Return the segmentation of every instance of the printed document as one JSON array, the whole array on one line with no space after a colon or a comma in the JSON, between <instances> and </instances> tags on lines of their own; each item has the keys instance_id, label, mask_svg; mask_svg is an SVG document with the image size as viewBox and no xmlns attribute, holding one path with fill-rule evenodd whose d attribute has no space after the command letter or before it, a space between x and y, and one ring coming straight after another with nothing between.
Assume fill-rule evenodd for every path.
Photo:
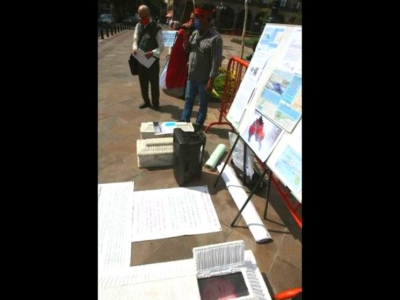
<instances>
[{"instance_id":1,"label":"printed document","mask_svg":"<svg viewBox=\"0 0 400 300\"><path fill-rule=\"evenodd\" d=\"M147 68L148 68L152 65L155 60L155 58L153 57L147 58L144 51L140 49L137 49L137 51L136 56L134 53L133 55L139 62Z\"/></svg>"}]
</instances>

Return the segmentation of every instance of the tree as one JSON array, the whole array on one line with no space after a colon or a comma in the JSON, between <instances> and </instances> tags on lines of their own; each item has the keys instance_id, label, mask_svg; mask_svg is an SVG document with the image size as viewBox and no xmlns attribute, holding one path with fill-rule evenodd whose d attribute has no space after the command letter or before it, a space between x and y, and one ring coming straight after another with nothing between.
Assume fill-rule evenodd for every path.
<instances>
[{"instance_id":1,"label":"tree","mask_svg":"<svg viewBox=\"0 0 400 300\"><path fill-rule=\"evenodd\" d=\"M241 51L240 58L243 59L244 49L244 43L246 28L248 13L248 0L245 0L244 3L245 10L244 21L242 34L241 41Z\"/></svg>"}]
</instances>

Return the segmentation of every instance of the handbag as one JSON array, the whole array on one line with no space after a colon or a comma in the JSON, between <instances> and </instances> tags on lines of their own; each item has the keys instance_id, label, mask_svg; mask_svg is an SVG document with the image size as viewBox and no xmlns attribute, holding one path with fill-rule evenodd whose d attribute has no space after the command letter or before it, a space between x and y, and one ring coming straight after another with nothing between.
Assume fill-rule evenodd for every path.
<instances>
[{"instance_id":1,"label":"handbag","mask_svg":"<svg viewBox=\"0 0 400 300\"><path fill-rule=\"evenodd\" d=\"M129 61L128 59L130 70L132 75L138 75L138 65L139 63L137 59L131 54L130 53Z\"/></svg>"}]
</instances>

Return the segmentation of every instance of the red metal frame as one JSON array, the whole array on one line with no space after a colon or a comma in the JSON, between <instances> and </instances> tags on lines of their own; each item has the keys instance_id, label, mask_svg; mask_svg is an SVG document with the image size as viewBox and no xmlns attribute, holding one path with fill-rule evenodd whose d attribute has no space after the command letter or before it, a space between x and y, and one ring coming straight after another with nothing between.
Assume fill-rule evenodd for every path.
<instances>
[{"instance_id":1,"label":"red metal frame","mask_svg":"<svg viewBox=\"0 0 400 300\"><path fill-rule=\"evenodd\" d=\"M273 300L282 300L291 299L297 295L302 292L302 287L295 287L297 288L292 288L281 292L274 295L272 297Z\"/></svg>"},{"instance_id":2,"label":"red metal frame","mask_svg":"<svg viewBox=\"0 0 400 300\"><path fill-rule=\"evenodd\" d=\"M289 198L291 191L286 188L285 187L286 191L282 188L281 182L275 177L272 174L271 181L289 210L289 211L300 228L301 230L302 228L302 220L298 212L298 208L302 205L301 204L300 202L296 203L298 204L294 206Z\"/></svg>"},{"instance_id":3,"label":"red metal frame","mask_svg":"<svg viewBox=\"0 0 400 300\"><path fill-rule=\"evenodd\" d=\"M226 117L229 111L231 105L235 97L236 93L245 74L249 65L249 62L241 59L239 57L233 56L229 61L227 67L223 94L221 100L220 112L219 117L217 122L213 122L206 126L205 131L207 133L210 127L216 125L229 125L234 132L234 128L230 122L226 121ZM232 72L234 74L233 81L231 76Z\"/></svg>"}]
</instances>

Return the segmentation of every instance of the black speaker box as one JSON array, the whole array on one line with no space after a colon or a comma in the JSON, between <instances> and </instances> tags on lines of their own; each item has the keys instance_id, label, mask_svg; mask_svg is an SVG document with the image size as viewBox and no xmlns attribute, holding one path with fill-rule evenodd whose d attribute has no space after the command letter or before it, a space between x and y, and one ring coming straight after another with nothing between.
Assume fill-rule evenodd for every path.
<instances>
[{"instance_id":1,"label":"black speaker box","mask_svg":"<svg viewBox=\"0 0 400 300\"><path fill-rule=\"evenodd\" d=\"M188 132L184 131L180 128L175 128L173 134L173 166L175 179L180 186L197 176L200 177L202 170L206 138L204 132Z\"/></svg>"}]
</instances>

